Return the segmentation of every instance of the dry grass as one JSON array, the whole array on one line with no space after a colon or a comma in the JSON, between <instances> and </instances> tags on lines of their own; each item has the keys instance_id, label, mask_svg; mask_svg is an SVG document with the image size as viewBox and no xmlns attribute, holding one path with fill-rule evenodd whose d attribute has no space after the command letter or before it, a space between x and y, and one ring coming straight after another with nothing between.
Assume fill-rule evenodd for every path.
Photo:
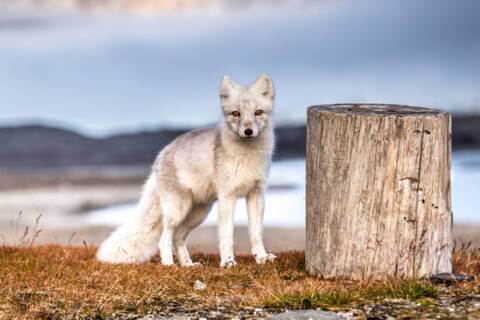
<instances>
[{"instance_id":1,"label":"dry grass","mask_svg":"<svg viewBox=\"0 0 480 320\"><path fill-rule=\"evenodd\" d=\"M53 319L76 318L94 318L101 319L131 313L143 315L159 311L170 311L202 309L207 310L220 306L238 310L247 306L278 309L287 308L304 308L321 307L325 309L336 310L367 301L377 301L387 298L402 298L416 301L427 298L437 298L438 288L425 281L401 281L397 280L377 282L329 281L309 276L304 272L304 254L300 252L286 252L278 254L278 262L258 267L250 256L239 256L239 268L227 270L218 268L218 256L195 254L195 260L201 261L205 267L190 269L160 266L157 260L141 265L108 265L97 262L94 257L96 247L64 247L56 245L20 247L5 246L0 249L0 318L30 319L35 318ZM466 245L455 250L454 259L455 270L480 276L480 250ZM478 279L475 283L457 285L459 291L480 294ZM197 279L207 284L206 290L194 290L194 284Z\"/></svg>"},{"instance_id":2,"label":"dry grass","mask_svg":"<svg viewBox=\"0 0 480 320\"><path fill-rule=\"evenodd\" d=\"M471 242L467 243L463 243L460 245L455 245L453 253L452 262L456 273L463 273L475 275L478 277L480 276L480 248L472 246Z\"/></svg>"}]
</instances>

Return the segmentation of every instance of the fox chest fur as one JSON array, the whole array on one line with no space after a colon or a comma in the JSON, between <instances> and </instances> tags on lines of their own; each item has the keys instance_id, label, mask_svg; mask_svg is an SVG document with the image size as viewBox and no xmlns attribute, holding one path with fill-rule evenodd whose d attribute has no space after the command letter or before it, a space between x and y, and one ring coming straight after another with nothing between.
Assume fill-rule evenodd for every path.
<instances>
[{"instance_id":1,"label":"fox chest fur","mask_svg":"<svg viewBox=\"0 0 480 320\"><path fill-rule=\"evenodd\" d=\"M258 152L254 146L236 146L224 146L223 150L217 154L215 166L216 173L214 182L218 194L240 197L246 196L250 191L256 188L263 188L267 178L270 159L270 153Z\"/></svg>"},{"instance_id":2,"label":"fox chest fur","mask_svg":"<svg viewBox=\"0 0 480 320\"><path fill-rule=\"evenodd\" d=\"M168 149L163 161L161 168L174 167L175 181L169 180L161 184L166 187L178 185L192 196L195 203L209 203L221 196L243 197L255 188L263 188L267 178L271 155L272 145L266 141L257 140L240 143L222 139L220 130L216 128L199 132L198 136L191 136L188 144L180 140L171 165L167 166L165 163L168 158ZM162 177L168 176L163 172Z\"/></svg>"}]
</instances>

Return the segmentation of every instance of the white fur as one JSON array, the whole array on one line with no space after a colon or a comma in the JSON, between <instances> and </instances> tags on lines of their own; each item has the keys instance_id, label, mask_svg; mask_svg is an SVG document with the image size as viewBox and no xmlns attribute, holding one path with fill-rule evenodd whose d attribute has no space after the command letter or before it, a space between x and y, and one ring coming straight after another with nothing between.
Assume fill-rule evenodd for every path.
<instances>
[{"instance_id":1,"label":"white fur","mask_svg":"<svg viewBox=\"0 0 480 320\"><path fill-rule=\"evenodd\" d=\"M225 75L220 91L223 120L217 128L204 129L190 132L177 138L162 150L154 163L152 172L145 186L135 219L116 230L101 246L97 254L99 260L112 263L128 263L143 262L157 252L157 242L163 265L174 265L173 252L181 266L194 266L186 246L186 240L190 232L205 219L214 201L218 200L219 217L218 226L219 248L222 268L236 266L233 249L233 220L235 204L238 198L246 196L249 221L249 228L253 254L258 264L274 260L275 256L266 252L263 242L264 191L274 144L273 126L271 116L273 108L274 92L272 80L267 74L261 74L251 86L240 86Z\"/></svg>"}]
</instances>

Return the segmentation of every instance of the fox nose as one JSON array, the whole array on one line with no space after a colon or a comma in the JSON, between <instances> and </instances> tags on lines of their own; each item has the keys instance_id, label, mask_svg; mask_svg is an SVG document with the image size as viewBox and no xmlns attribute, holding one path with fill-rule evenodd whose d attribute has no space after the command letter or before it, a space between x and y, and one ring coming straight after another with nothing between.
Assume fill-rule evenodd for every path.
<instances>
[{"instance_id":1,"label":"fox nose","mask_svg":"<svg viewBox=\"0 0 480 320\"><path fill-rule=\"evenodd\" d=\"M249 128L244 131L245 135L250 136L253 134L253 130Z\"/></svg>"}]
</instances>

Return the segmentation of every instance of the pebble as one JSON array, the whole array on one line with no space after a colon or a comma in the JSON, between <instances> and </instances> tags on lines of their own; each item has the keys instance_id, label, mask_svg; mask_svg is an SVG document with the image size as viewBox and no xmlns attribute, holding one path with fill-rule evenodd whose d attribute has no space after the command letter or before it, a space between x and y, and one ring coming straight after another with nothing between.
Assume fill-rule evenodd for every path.
<instances>
[{"instance_id":1,"label":"pebble","mask_svg":"<svg viewBox=\"0 0 480 320\"><path fill-rule=\"evenodd\" d=\"M338 315L343 319L349 320L351 319L355 319L355 316L353 312L338 312Z\"/></svg>"},{"instance_id":2,"label":"pebble","mask_svg":"<svg viewBox=\"0 0 480 320\"><path fill-rule=\"evenodd\" d=\"M203 282L199 280L196 280L194 284L194 289L197 290L205 290L207 287L207 285Z\"/></svg>"},{"instance_id":3,"label":"pebble","mask_svg":"<svg viewBox=\"0 0 480 320\"><path fill-rule=\"evenodd\" d=\"M438 273L433 275L429 278L431 282L436 283L442 283L451 284L465 281L470 282L475 280L475 277L471 275L467 275L452 273L444 272L442 273Z\"/></svg>"},{"instance_id":4,"label":"pebble","mask_svg":"<svg viewBox=\"0 0 480 320\"><path fill-rule=\"evenodd\" d=\"M302 310L298 311L290 311L275 315L267 319L276 320L341 320L342 318L337 314L332 312L328 312L319 310Z\"/></svg>"},{"instance_id":5,"label":"pebble","mask_svg":"<svg viewBox=\"0 0 480 320\"><path fill-rule=\"evenodd\" d=\"M220 317L224 314L222 312L216 311L211 311L210 313L209 311L209 316L215 318Z\"/></svg>"}]
</instances>

